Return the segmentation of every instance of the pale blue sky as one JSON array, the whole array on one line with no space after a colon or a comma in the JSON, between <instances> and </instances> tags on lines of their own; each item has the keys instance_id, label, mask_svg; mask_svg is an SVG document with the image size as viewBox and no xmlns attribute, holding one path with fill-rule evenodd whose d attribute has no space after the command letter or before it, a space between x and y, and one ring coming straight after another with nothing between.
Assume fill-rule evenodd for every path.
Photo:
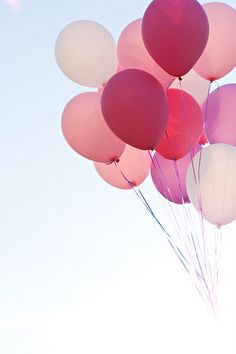
<instances>
[{"instance_id":1,"label":"pale blue sky","mask_svg":"<svg viewBox=\"0 0 236 354\"><path fill-rule=\"evenodd\" d=\"M195 337L196 343L191 353L202 351L203 343L194 331L199 330L205 341L205 348L210 349L212 344L213 332L208 331L204 311L180 265L172 253L157 226L132 193L113 189L99 178L90 162L80 157L67 146L61 134L60 125L61 112L65 105L74 95L87 89L79 86L63 76L56 64L54 56L54 46L57 35L65 25L77 19L90 19L101 23L109 29L116 39L124 27L135 18L141 17L149 1L129 1L89 0L45 1L22 1L22 9L18 12L11 11L4 3L0 1L0 64L1 95L0 106L1 181L0 220L0 352L6 354L67 354L118 353L153 353L172 354L175 349L177 354L189 353L189 346ZM223 282L226 289L235 295L233 282L235 261L233 257L236 245L233 241L235 224L226 228L224 272L229 275ZM235 325L232 312L235 308L225 306L226 312L228 354L233 354L236 347L231 335ZM146 181L145 187L157 209L161 206L156 199L156 191ZM223 300L233 305L233 299L223 291ZM234 71L226 80L235 82L236 76ZM235 6L234 0L224 2Z\"/></svg>"}]
</instances>

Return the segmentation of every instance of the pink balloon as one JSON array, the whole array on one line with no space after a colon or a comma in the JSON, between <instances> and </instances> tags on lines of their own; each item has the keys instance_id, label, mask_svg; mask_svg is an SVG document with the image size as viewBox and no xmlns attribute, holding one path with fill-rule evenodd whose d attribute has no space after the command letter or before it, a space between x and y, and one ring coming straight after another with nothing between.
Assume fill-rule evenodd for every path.
<instances>
[{"instance_id":1,"label":"pink balloon","mask_svg":"<svg viewBox=\"0 0 236 354\"><path fill-rule=\"evenodd\" d=\"M136 149L128 145L126 145L125 149L118 162L116 167L115 163L107 165L100 163L93 163L99 175L108 183L115 187L122 189L130 189L134 186L138 186L145 180L149 173L151 163L151 159L148 152L142 150Z\"/></svg>"},{"instance_id":2,"label":"pink balloon","mask_svg":"<svg viewBox=\"0 0 236 354\"><path fill-rule=\"evenodd\" d=\"M167 123L168 111L166 95L160 83L150 74L138 69L126 69L114 75L107 83L104 89L102 97L102 109L105 120L110 128L121 140L130 145L139 149L146 150L152 150L160 141L165 131Z\"/></svg>"},{"instance_id":3,"label":"pink balloon","mask_svg":"<svg viewBox=\"0 0 236 354\"><path fill-rule=\"evenodd\" d=\"M117 46L117 50L118 60L120 65L123 69L134 68L143 70L151 74L158 79L164 88L166 89L174 78L174 77L165 72L151 57L147 51L144 45L141 32L142 26L142 19L137 19L130 23L123 31L120 36Z\"/></svg>"},{"instance_id":4,"label":"pink balloon","mask_svg":"<svg viewBox=\"0 0 236 354\"><path fill-rule=\"evenodd\" d=\"M169 107L169 118L166 133L163 137L160 143L156 146L155 150L168 159L176 160L186 155L197 143L203 131L203 118L201 108L191 95L183 91L176 89L169 89L167 92Z\"/></svg>"},{"instance_id":5,"label":"pink balloon","mask_svg":"<svg viewBox=\"0 0 236 354\"><path fill-rule=\"evenodd\" d=\"M219 143L223 143L232 145L236 146L236 84L228 84L220 87L213 91L210 95L208 101L204 103L203 108L203 114L206 118L205 128L205 132L208 139L211 144Z\"/></svg>"},{"instance_id":6,"label":"pink balloon","mask_svg":"<svg viewBox=\"0 0 236 354\"><path fill-rule=\"evenodd\" d=\"M154 184L157 189L162 195L164 197L170 201L179 204L186 203L190 202L186 188L186 176L188 167L191 162L192 157L201 149L200 145L196 145L193 150L182 158L177 161L170 160L163 158L160 154L156 153L154 154L153 161L151 165L151 176Z\"/></svg>"},{"instance_id":7,"label":"pink balloon","mask_svg":"<svg viewBox=\"0 0 236 354\"><path fill-rule=\"evenodd\" d=\"M184 75L193 67L201 55L206 45L208 39L209 27L207 17L201 5L195 0L154 0L148 7L143 18L142 29L143 41L148 51L154 60L169 74L176 77Z\"/></svg>"},{"instance_id":8,"label":"pink balloon","mask_svg":"<svg viewBox=\"0 0 236 354\"><path fill-rule=\"evenodd\" d=\"M101 94L97 92L86 92L88 93L83 93L72 98L66 106L62 115L62 132L68 144L78 153L84 157L91 160L107 163L110 163L117 160L122 153L125 147L125 143L115 136L108 127L103 117L101 109Z\"/></svg>"},{"instance_id":9,"label":"pink balloon","mask_svg":"<svg viewBox=\"0 0 236 354\"><path fill-rule=\"evenodd\" d=\"M207 144L208 142L205 132L203 131L201 136L200 137L199 141L198 139L198 144L203 145Z\"/></svg>"},{"instance_id":10,"label":"pink balloon","mask_svg":"<svg viewBox=\"0 0 236 354\"><path fill-rule=\"evenodd\" d=\"M200 105L204 102L208 95L209 87L210 83L204 79L199 75L192 69L187 74L182 77L181 86L183 90L191 95L199 104ZM179 79L175 79L175 80L170 86L170 88L175 88L180 89L180 84Z\"/></svg>"},{"instance_id":11,"label":"pink balloon","mask_svg":"<svg viewBox=\"0 0 236 354\"><path fill-rule=\"evenodd\" d=\"M212 3L208 3L203 5L208 17L210 31L207 45L202 55L194 67L194 70L200 75L207 80L212 81L216 80L224 76L228 73L235 67L236 63L236 11L230 6L226 4L218 2L214 2Z\"/></svg>"}]
</instances>

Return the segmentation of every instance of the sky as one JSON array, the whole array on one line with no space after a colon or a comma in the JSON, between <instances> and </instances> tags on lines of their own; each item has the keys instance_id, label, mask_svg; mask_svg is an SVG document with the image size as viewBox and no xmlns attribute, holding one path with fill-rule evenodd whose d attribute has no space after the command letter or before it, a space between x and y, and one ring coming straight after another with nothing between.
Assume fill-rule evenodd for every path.
<instances>
[{"instance_id":1,"label":"sky","mask_svg":"<svg viewBox=\"0 0 236 354\"><path fill-rule=\"evenodd\" d=\"M236 305L236 241L235 237L236 223L224 227L221 259L220 310L216 320L208 313L197 294L189 278L172 252L161 231L131 191L124 191L113 188L100 179L90 162L82 158L69 148L63 138L60 126L61 114L65 105L74 95L87 90L66 78L57 67L54 55L55 40L61 29L76 19L90 19L102 24L117 38L124 27L134 19L141 17L149 2L145 0L113 1L77 0L25 1L0 1L1 102L0 107L1 180L0 219L0 351L5 354L72 354L143 353L182 354L193 353L235 353ZM162 206L155 190L148 178L143 187L158 213L162 213ZM221 82L236 82L236 72L234 71ZM223 1L234 6L236 1ZM162 216L165 223L171 222Z\"/></svg>"}]
</instances>

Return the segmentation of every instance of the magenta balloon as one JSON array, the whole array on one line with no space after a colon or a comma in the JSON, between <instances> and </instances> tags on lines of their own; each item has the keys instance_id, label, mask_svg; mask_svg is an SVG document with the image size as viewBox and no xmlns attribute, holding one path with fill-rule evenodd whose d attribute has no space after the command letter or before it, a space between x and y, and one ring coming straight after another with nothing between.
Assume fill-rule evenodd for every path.
<instances>
[{"instance_id":1,"label":"magenta balloon","mask_svg":"<svg viewBox=\"0 0 236 354\"><path fill-rule=\"evenodd\" d=\"M196 144L199 140L203 130L203 117L201 109L199 105L191 95L184 91L176 89L168 89L167 94L169 106L169 118L166 133L156 147L155 150L167 159L178 160L187 154Z\"/></svg>"},{"instance_id":2,"label":"magenta balloon","mask_svg":"<svg viewBox=\"0 0 236 354\"><path fill-rule=\"evenodd\" d=\"M122 140L126 143L136 148L144 150L153 150L155 146L159 143L166 129L168 113L167 100L166 95L160 83L150 74L138 69L126 69L114 75L107 83L104 89L101 102L103 114L106 121L111 130Z\"/></svg>"},{"instance_id":3,"label":"magenta balloon","mask_svg":"<svg viewBox=\"0 0 236 354\"><path fill-rule=\"evenodd\" d=\"M194 70L200 75L207 80L212 81L216 80L224 76L228 73L235 67L236 63L236 11L230 6L226 4L218 2L214 2L212 3L208 3L203 5L208 17L210 31L207 45L202 55L194 67Z\"/></svg>"},{"instance_id":4,"label":"magenta balloon","mask_svg":"<svg viewBox=\"0 0 236 354\"><path fill-rule=\"evenodd\" d=\"M166 159L158 153L154 153L153 161L151 165L151 176L154 184L158 191L167 199L172 202L179 204L186 203L190 202L187 192L186 187L186 176L189 164L191 163L191 158L201 149L200 145L196 145L192 152L175 162L171 160Z\"/></svg>"},{"instance_id":5,"label":"magenta balloon","mask_svg":"<svg viewBox=\"0 0 236 354\"><path fill-rule=\"evenodd\" d=\"M193 67L201 55L207 43L209 31L209 26L207 17L201 5L195 0L154 0L148 7L143 17L142 30L143 41L148 51L154 60L169 74L176 77L184 75Z\"/></svg>"},{"instance_id":6,"label":"magenta balloon","mask_svg":"<svg viewBox=\"0 0 236 354\"><path fill-rule=\"evenodd\" d=\"M208 101L204 103L203 108L203 114L206 118L205 128L205 132L209 142L212 144L219 143L223 143L232 145L236 146L236 84L228 84L220 87L213 91L210 95Z\"/></svg>"},{"instance_id":7,"label":"magenta balloon","mask_svg":"<svg viewBox=\"0 0 236 354\"><path fill-rule=\"evenodd\" d=\"M115 136L111 130L108 127L103 117L101 109L101 94L97 92L86 92L88 93L83 93L72 98L66 106L63 112L61 125L63 134L68 144L78 153L84 157L91 160L107 163L110 163L117 160L122 153L125 147L125 143Z\"/></svg>"},{"instance_id":8,"label":"magenta balloon","mask_svg":"<svg viewBox=\"0 0 236 354\"><path fill-rule=\"evenodd\" d=\"M117 46L117 50L118 60L120 65L123 69L134 68L143 70L151 74L158 79L164 88L166 89L174 78L162 69L152 58L149 54L144 45L141 32L142 26L142 19L137 19L132 22L124 29L119 38Z\"/></svg>"},{"instance_id":9,"label":"magenta balloon","mask_svg":"<svg viewBox=\"0 0 236 354\"><path fill-rule=\"evenodd\" d=\"M148 152L142 150L136 149L128 145L126 145L125 149L118 162L117 165L113 164L108 165L100 163L94 163L96 170L103 180L115 187L122 189L130 189L134 186L138 186L145 180L149 173L151 163L151 159Z\"/></svg>"}]
</instances>

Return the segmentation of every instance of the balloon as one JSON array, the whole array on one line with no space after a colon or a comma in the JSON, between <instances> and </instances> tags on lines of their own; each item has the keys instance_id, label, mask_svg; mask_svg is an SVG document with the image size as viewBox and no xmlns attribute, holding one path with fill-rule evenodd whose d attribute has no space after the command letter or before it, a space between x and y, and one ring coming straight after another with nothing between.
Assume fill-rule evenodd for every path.
<instances>
[{"instance_id":1,"label":"balloon","mask_svg":"<svg viewBox=\"0 0 236 354\"><path fill-rule=\"evenodd\" d=\"M193 97L184 91L176 89L169 89L167 92L169 107L169 118L166 133L163 137L160 143L156 146L155 150L168 159L176 160L186 155L197 143L203 131L203 119L201 109L200 107Z\"/></svg>"},{"instance_id":2,"label":"balloon","mask_svg":"<svg viewBox=\"0 0 236 354\"><path fill-rule=\"evenodd\" d=\"M182 158L176 161L170 160L163 157L158 153L154 153L153 161L151 167L151 176L154 184L156 188L162 195L164 197L170 201L178 204L189 203L190 201L187 193L186 186L186 176L188 167L193 156L196 153L201 149L200 145L196 145L196 147L189 153Z\"/></svg>"},{"instance_id":3,"label":"balloon","mask_svg":"<svg viewBox=\"0 0 236 354\"><path fill-rule=\"evenodd\" d=\"M203 145L207 144L208 142L207 138L204 131L203 131L201 136L200 137L198 141L198 144Z\"/></svg>"},{"instance_id":4,"label":"balloon","mask_svg":"<svg viewBox=\"0 0 236 354\"><path fill-rule=\"evenodd\" d=\"M143 17L142 30L143 41L149 53L156 62L168 73L173 76L178 77L186 74L194 65L202 54L208 40L209 28L207 17L201 5L195 0L154 0L148 7Z\"/></svg>"},{"instance_id":5,"label":"balloon","mask_svg":"<svg viewBox=\"0 0 236 354\"><path fill-rule=\"evenodd\" d=\"M213 224L220 226L228 223L232 221L236 218L236 147L226 144L214 144L202 149L193 159L193 164L194 168L190 165L187 172L187 177L186 181L188 194L191 201L196 209L202 213L203 217Z\"/></svg>"},{"instance_id":6,"label":"balloon","mask_svg":"<svg viewBox=\"0 0 236 354\"><path fill-rule=\"evenodd\" d=\"M102 87L107 81L116 71L117 64L116 51L116 44L110 32L104 27L96 22L81 20L70 24L63 29L56 40L55 51L56 58L58 65L64 74L72 80L79 84L90 87Z\"/></svg>"},{"instance_id":7,"label":"balloon","mask_svg":"<svg viewBox=\"0 0 236 354\"><path fill-rule=\"evenodd\" d=\"M203 5L208 17L210 30L209 33L209 37L207 45L202 55L194 67L194 70L206 80L213 81L223 77L235 67L236 63L236 11L230 6L226 4L218 2L211 3L208 3Z\"/></svg>"},{"instance_id":8,"label":"balloon","mask_svg":"<svg viewBox=\"0 0 236 354\"><path fill-rule=\"evenodd\" d=\"M101 102L103 114L106 121L111 130L122 140L128 144L139 149L146 150L152 150L159 142L165 131L167 123L168 111L166 95L160 83L150 74L138 69L126 69L116 74L109 80L104 89Z\"/></svg>"},{"instance_id":9,"label":"balloon","mask_svg":"<svg viewBox=\"0 0 236 354\"><path fill-rule=\"evenodd\" d=\"M94 163L96 170L101 177L108 183L115 187L123 189L130 189L134 186L138 186L145 180L149 173L151 161L151 159L148 152L134 148L128 145L126 145L125 149L118 162L117 165L113 164L107 165L100 163Z\"/></svg>"},{"instance_id":10,"label":"balloon","mask_svg":"<svg viewBox=\"0 0 236 354\"><path fill-rule=\"evenodd\" d=\"M120 36L117 46L117 50L118 60L120 65L123 69L134 68L143 70L151 74L158 79L164 88L166 89L169 85L173 79L173 77L164 71L151 57L147 51L144 45L141 32L142 24L142 19L137 19L130 23L123 31Z\"/></svg>"},{"instance_id":11,"label":"balloon","mask_svg":"<svg viewBox=\"0 0 236 354\"><path fill-rule=\"evenodd\" d=\"M170 88L175 88L180 89L180 87L186 92L190 94L198 103L200 105L204 102L208 95L209 87L209 82L204 79L200 76L193 70L190 70L187 74L182 77L181 86L180 85L179 79L175 79L175 80L170 86Z\"/></svg>"},{"instance_id":12,"label":"balloon","mask_svg":"<svg viewBox=\"0 0 236 354\"><path fill-rule=\"evenodd\" d=\"M208 139L211 144L218 143L224 143L234 145L236 146L236 84L228 84L220 87L213 91L210 95L208 101L204 103L203 108L203 114L206 118L205 129L206 135Z\"/></svg>"},{"instance_id":13,"label":"balloon","mask_svg":"<svg viewBox=\"0 0 236 354\"><path fill-rule=\"evenodd\" d=\"M111 163L119 158L125 148L125 144L112 133L108 127L103 117L101 109L101 94L97 92L87 92L76 96L69 101L64 110L62 116L62 132L68 144L78 153L88 159L106 163Z\"/></svg>"}]
</instances>

